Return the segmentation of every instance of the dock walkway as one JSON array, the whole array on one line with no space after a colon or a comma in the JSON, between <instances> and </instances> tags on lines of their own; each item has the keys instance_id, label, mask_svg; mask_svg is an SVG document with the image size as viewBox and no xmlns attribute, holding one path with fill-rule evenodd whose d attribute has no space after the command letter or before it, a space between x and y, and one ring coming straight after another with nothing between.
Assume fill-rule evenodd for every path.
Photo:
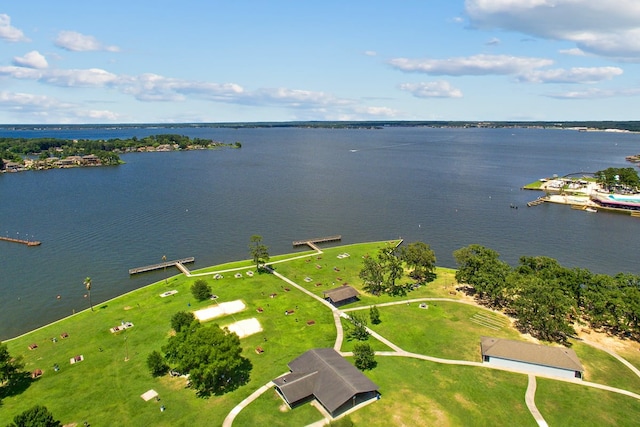
<instances>
[{"instance_id":1,"label":"dock walkway","mask_svg":"<svg viewBox=\"0 0 640 427\"><path fill-rule=\"evenodd\" d=\"M163 269L163 268L177 266L178 264L193 263L196 259L193 257L190 257L177 260L162 262L157 264L149 265L141 267L129 269L129 274L131 275L150 271L154 270Z\"/></svg>"},{"instance_id":2,"label":"dock walkway","mask_svg":"<svg viewBox=\"0 0 640 427\"><path fill-rule=\"evenodd\" d=\"M310 239L294 241L292 243L293 246L300 246L312 244L329 242L340 241L341 239L341 235L333 235L335 236L330 236L326 237Z\"/></svg>"}]
</instances>

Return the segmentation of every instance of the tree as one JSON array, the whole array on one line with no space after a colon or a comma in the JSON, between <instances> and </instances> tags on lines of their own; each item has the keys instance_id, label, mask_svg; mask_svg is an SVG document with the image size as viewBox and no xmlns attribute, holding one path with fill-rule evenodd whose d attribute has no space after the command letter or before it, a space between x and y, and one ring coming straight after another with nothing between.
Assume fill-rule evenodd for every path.
<instances>
[{"instance_id":1,"label":"tree","mask_svg":"<svg viewBox=\"0 0 640 427\"><path fill-rule=\"evenodd\" d=\"M435 273L436 261L435 253L430 247L430 246L422 242L415 242L401 248L400 257L406 264L408 267L413 268L409 276L423 283L433 281L436 277Z\"/></svg>"},{"instance_id":2,"label":"tree","mask_svg":"<svg viewBox=\"0 0 640 427\"><path fill-rule=\"evenodd\" d=\"M92 282L90 277L86 277L83 283L88 293L89 302L90 302L91 311L94 311L91 300L91 288Z\"/></svg>"},{"instance_id":3,"label":"tree","mask_svg":"<svg viewBox=\"0 0 640 427\"><path fill-rule=\"evenodd\" d=\"M196 320L194 314L191 312L181 311L174 314L171 319L171 327L178 333L189 326Z\"/></svg>"},{"instance_id":4,"label":"tree","mask_svg":"<svg viewBox=\"0 0 640 427\"><path fill-rule=\"evenodd\" d=\"M534 276L528 275L520 275L514 285L516 296L511 306L517 318L516 325L520 330L542 340L567 343L568 337L576 334L568 320L573 311L573 300L562 291L558 286Z\"/></svg>"},{"instance_id":5,"label":"tree","mask_svg":"<svg viewBox=\"0 0 640 427\"><path fill-rule=\"evenodd\" d=\"M258 271L260 271L262 265L266 264L269 260L268 247L262 243L262 236L258 235L252 235L250 239L250 243L249 248L251 256L255 264Z\"/></svg>"},{"instance_id":6,"label":"tree","mask_svg":"<svg viewBox=\"0 0 640 427\"><path fill-rule=\"evenodd\" d=\"M507 285L506 279L511 270L510 266L500 260L498 252L477 244L473 244L463 248L459 249L453 252L454 257L459 267L455 275L456 280L461 283L465 283L471 285L481 298L484 298L488 304L500 307L505 304L505 293Z\"/></svg>"},{"instance_id":7,"label":"tree","mask_svg":"<svg viewBox=\"0 0 640 427\"><path fill-rule=\"evenodd\" d=\"M375 295L380 295L384 293L395 296L406 295L407 286L399 285L395 282L402 277L403 273L402 261L396 256L392 247L385 247L380 249L375 258L366 256L363 261L363 266L359 274L364 283L363 289Z\"/></svg>"},{"instance_id":8,"label":"tree","mask_svg":"<svg viewBox=\"0 0 640 427\"><path fill-rule=\"evenodd\" d=\"M152 376L156 377L165 375L168 371L169 367L165 361L165 360L159 351L155 350L151 353L150 353L147 359L147 366L151 372Z\"/></svg>"},{"instance_id":9,"label":"tree","mask_svg":"<svg viewBox=\"0 0 640 427\"><path fill-rule=\"evenodd\" d=\"M370 334L367 330L367 322L366 318L363 314L355 313L350 314L348 328L347 333L347 337L350 341L354 339L360 341L364 341L368 340Z\"/></svg>"},{"instance_id":10,"label":"tree","mask_svg":"<svg viewBox=\"0 0 640 427\"><path fill-rule=\"evenodd\" d=\"M203 395L215 394L219 395L231 391L248 382L252 365L250 361L241 355L242 349L238 336L227 329L220 329L217 324L205 327L194 322L191 326L170 338L166 346L162 349L167 360L181 373L188 374L193 386Z\"/></svg>"},{"instance_id":11,"label":"tree","mask_svg":"<svg viewBox=\"0 0 640 427\"><path fill-rule=\"evenodd\" d=\"M380 323L381 323L379 311L375 305L371 307L369 313L370 320L372 324L376 325Z\"/></svg>"},{"instance_id":12,"label":"tree","mask_svg":"<svg viewBox=\"0 0 640 427\"><path fill-rule=\"evenodd\" d=\"M55 420L51 412L44 406L40 405L37 405L15 416L13 423L8 425L7 427L60 427L61 425L60 421Z\"/></svg>"},{"instance_id":13,"label":"tree","mask_svg":"<svg viewBox=\"0 0 640 427\"><path fill-rule=\"evenodd\" d=\"M193 295L196 300L201 301L208 299L211 295L211 289L206 280L202 279L198 279L191 287L191 291Z\"/></svg>"},{"instance_id":14,"label":"tree","mask_svg":"<svg viewBox=\"0 0 640 427\"><path fill-rule=\"evenodd\" d=\"M6 382L10 382L13 380L23 367L22 359L19 357L15 358L10 355L6 344L0 343L0 385Z\"/></svg>"},{"instance_id":15,"label":"tree","mask_svg":"<svg viewBox=\"0 0 640 427\"><path fill-rule=\"evenodd\" d=\"M363 370L367 370L372 369L378 364L375 360L375 353L371 346L367 343L355 343L353 350L355 365L358 369Z\"/></svg>"}]
</instances>

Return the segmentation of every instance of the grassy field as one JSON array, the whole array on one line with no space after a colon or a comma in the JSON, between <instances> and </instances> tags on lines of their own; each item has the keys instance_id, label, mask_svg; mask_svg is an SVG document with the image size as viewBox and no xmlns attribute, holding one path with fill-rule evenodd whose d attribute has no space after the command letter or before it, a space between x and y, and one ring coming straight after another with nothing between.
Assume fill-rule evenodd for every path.
<instances>
[{"instance_id":1,"label":"grassy field","mask_svg":"<svg viewBox=\"0 0 640 427\"><path fill-rule=\"evenodd\" d=\"M213 279L214 272L231 269L255 270L249 261L240 261L197 271L206 275L189 278L179 275L127 294L8 342L10 354L24 357L26 372L41 368L44 373L37 381L26 378L13 388L0 387L0 425L6 425L18 413L36 404L44 405L64 424L87 422L94 426L140 426L219 425L232 408L261 386L288 370L287 363L310 348L333 347L336 336L332 313L327 307L268 273L234 278L235 271L223 273L224 279ZM381 387L382 399L350 415L356 425L536 425L524 404L527 376L479 368L442 365L420 360L378 356L378 366L366 374ZM170 335L170 318L176 311L200 309L220 302L243 300L246 310L210 322L224 326L236 321L256 317L264 331L241 339L244 354L253 364L250 383L226 395L199 399L182 378L152 378L146 366L146 357L151 351L160 349ZM504 316L470 305L430 300L428 309L419 308L417 303L379 307L382 323L372 328L407 351L445 358L479 361L479 338L483 335L517 339L519 335ZM363 256L375 253L381 246L398 242L376 242L323 249L324 253L300 252L291 255L304 258L272 265L277 271L319 296L322 292L345 283L361 289L358 274ZM315 422L322 417L309 403L289 411L274 390L269 390L238 415L234 425L297 426ZM587 379L639 392L640 380L630 375L628 369L602 351L578 343L574 346L587 369ZM537 397L545 404L538 406L553 426L563 415L565 395L570 394L572 400L591 402L594 390L546 380ZM438 268L436 281L412 291L404 298L376 297L365 294L349 308L413 298L462 298L455 290L454 270ZM615 408L638 405L636 400L600 391L604 401L616 403L597 408L601 416L622 425L637 417L637 408L627 418ZM195 302L189 288L199 277L207 280L218 300ZM151 388L158 392L160 400L143 401L139 396ZM135 326L114 334L109 329L129 321ZM375 340L370 341L375 350L389 351L387 346ZM72 364L69 359L82 354L84 361ZM341 350L351 351L353 342L345 341ZM177 294L162 298L159 294L175 289ZM253 351L259 346L265 350L261 355ZM271 260L282 261L287 256L277 256ZM294 310L293 314L285 316L285 310ZM30 344L37 344L37 349L29 350Z\"/></svg>"}]
</instances>

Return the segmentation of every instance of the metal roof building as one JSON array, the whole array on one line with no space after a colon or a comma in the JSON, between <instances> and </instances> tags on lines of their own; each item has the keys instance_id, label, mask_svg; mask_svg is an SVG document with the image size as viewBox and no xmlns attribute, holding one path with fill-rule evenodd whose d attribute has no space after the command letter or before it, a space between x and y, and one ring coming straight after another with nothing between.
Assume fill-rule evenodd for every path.
<instances>
[{"instance_id":1,"label":"metal roof building","mask_svg":"<svg viewBox=\"0 0 640 427\"><path fill-rule=\"evenodd\" d=\"M344 285L343 286L326 291L323 292L324 298L328 301L335 306L342 305L351 302L356 299L359 295L358 291L350 286Z\"/></svg>"}]
</instances>

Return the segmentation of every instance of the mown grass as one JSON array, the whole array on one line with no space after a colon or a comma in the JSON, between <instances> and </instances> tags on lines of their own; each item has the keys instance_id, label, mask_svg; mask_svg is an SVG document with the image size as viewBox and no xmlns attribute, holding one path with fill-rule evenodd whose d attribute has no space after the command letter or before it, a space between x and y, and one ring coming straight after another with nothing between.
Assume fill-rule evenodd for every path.
<instances>
[{"instance_id":1,"label":"mown grass","mask_svg":"<svg viewBox=\"0 0 640 427\"><path fill-rule=\"evenodd\" d=\"M632 373L632 371L612 356L605 352L581 342L573 342L572 348L576 353L581 361L585 369L585 380L615 387L631 391L640 394L640 378Z\"/></svg>"},{"instance_id":2,"label":"mown grass","mask_svg":"<svg viewBox=\"0 0 640 427\"><path fill-rule=\"evenodd\" d=\"M593 388L547 379L537 378L536 405L542 415L550 426L637 426L640 419L640 406L637 399L619 394Z\"/></svg>"},{"instance_id":3,"label":"mown grass","mask_svg":"<svg viewBox=\"0 0 640 427\"><path fill-rule=\"evenodd\" d=\"M36 404L44 405L63 423L130 426L139 425L170 426L220 424L232 408L255 390L288 370L287 363L310 348L333 347L336 335L332 313L327 307L269 274L235 277L233 272L223 273L224 279L213 280L213 272L238 268L254 269L249 260L198 270L203 276L189 278L179 275L135 291L8 342L10 354L24 357L26 372L41 368L45 374L35 381L25 380L15 388L0 387L0 425L6 425L18 413ZM418 360L378 356L378 367L365 374L380 386L382 399L350 415L357 425L535 425L523 402L527 376L474 367L450 366ZM220 302L242 299L247 310L210 322L223 325L256 316L264 331L242 339L243 353L253 364L250 383L222 396L197 397L195 391L185 387L185 378L152 378L146 366L146 357L151 351L160 349L170 334L170 317L177 311L198 309L213 305L214 301L195 302L189 287L199 278L207 280ZM429 309L422 309L415 303L384 307L379 304L410 298L446 297L461 298L455 290L454 270L438 268L435 282L411 291L405 298L377 297L362 293L360 300L347 308L377 304L383 323L372 326L376 331L408 351L450 359L479 360L479 338L484 335L518 339L518 333L510 328L506 318L478 307L448 302L427 302ZM347 283L361 290L362 286L358 276L363 256L375 254L379 248L397 241L323 248L323 255L308 252L289 255L304 258L273 264L276 270L321 297L323 291ZM321 418L319 411L307 404L283 412L282 400L270 389L238 415L234 425L297 426L314 422ZM640 387L626 368L600 351L577 343L575 348L587 368L587 379L637 391ZM567 388L552 381L541 396L550 402L562 402ZM619 421L622 426L628 420L617 413L617 406L601 406L597 407L601 417ZM143 401L139 395L150 389L157 390L161 400ZM136 326L114 335L109 328L131 321ZM585 387L577 387L570 393L588 401L591 395ZM370 343L377 351L388 351L387 346L371 338ZM81 353L85 361L71 365L68 359ZM178 290L177 294L162 299L159 295L168 290ZM342 350L351 351L354 343L345 339ZM551 406L548 413L558 412L560 421L563 409ZM610 401L616 403L619 396L603 392ZM27 350L31 343L39 344L36 350ZM265 351L258 355L254 350L259 346ZM54 372L53 364L59 364L60 372ZM350 253L348 258L337 258L342 253ZM60 336L64 331L70 335L64 340ZM294 310L293 314L285 316L285 310ZM272 258L282 260L285 255Z\"/></svg>"}]
</instances>

